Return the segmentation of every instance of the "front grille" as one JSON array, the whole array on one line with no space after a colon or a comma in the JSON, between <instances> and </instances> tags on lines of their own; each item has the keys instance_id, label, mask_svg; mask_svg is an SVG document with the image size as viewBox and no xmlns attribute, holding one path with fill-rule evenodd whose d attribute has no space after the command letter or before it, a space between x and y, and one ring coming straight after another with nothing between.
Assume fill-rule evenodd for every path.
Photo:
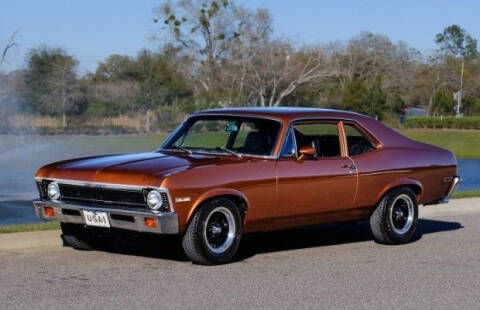
<instances>
[{"instance_id":1,"label":"front grille","mask_svg":"<svg viewBox=\"0 0 480 310\"><path fill-rule=\"evenodd\" d=\"M122 205L138 207L146 207L143 191L137 191L131 190L102 188L62 184L59 184L61 195L60 200L67 202L83 202L108 205Z\"/></svg>"},{"instance_id":2,"label":"front grille","mask_svg":"<svg viewBox=\"0 0 480 310\"><path fill-rule=\"evenodd\" d=\"M60 200L67 203L79 203L91 205L107 207L112 206L123 206L127 207L148 209L146 202L146 197L148 193L148 189L139 190L131 189L117 189L102 187L75 185L58 183L61 193ZM46 180L37 181L37 186L41 199L48 199L47 192L48 184L52 181ZM168 194L161 191L161 196L164 204L163 205L162 210L168 211L170 208Z\"/></svg>"}]
</instances>

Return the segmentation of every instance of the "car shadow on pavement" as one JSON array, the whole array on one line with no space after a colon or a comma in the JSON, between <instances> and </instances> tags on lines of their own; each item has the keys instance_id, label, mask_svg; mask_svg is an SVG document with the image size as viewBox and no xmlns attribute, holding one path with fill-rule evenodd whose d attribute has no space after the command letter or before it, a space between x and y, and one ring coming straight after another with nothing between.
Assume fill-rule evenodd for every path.
<instances>
[{"instance_id":1,"label":"car shadow on pavement","mask_svg":"<svg viewBox=\"0 0 480 310\"><path fill-rule=\"evenodd\" d=\"M239 251L236 257L236 261L242 261L258 254L308 248L335 245L373 240L368 221L362 221L354 223L324 224L303 228L271 232L247 234L243 236ZM132 234L124 233L114 242L101 249L108 252L126 255L142 256L184 262L188 260L181 247L181 236L160 236L149 234ZM440 232L457 230L463 228L461 223L428 219L419 219L417 230L411 242L419 241L423 235Z\"/></svg>"},{"instance_id":2,"label":"car shadow on pavement","mask_svg":"<svg viewBox=\"0 0 480 310\"><path fill-rule=\"evenodd\" d=\"M373 238L368 221L362 221L353 223L323 224L305 228L296 229L273 232L249 234L242 237L242 241L237 258L238 262L258 254L299 249L335 245L366 241L373 241ZM428 219L419 219L416 232L411 241L415 242L421 239L422 235L446 231L450 231L464 228L459 222L453 222Z\"/></svg>"},{"instance_id":3,"label":"car shadow on pavement","mask_svg":"<svg viewBox=\"0 0 480 310\"><path fill-rule=\"evenodd\" d=\"M126 255L139 256L178 261L188 261L188 259L184 253L181 246L181 237L177 235L159 235L148 233L133 233L121 230L114 229L107 232L101 245L97 250L105 251L111 253ZM114 234L109 235L110 231Z\"/></svg>"}]
</instances>

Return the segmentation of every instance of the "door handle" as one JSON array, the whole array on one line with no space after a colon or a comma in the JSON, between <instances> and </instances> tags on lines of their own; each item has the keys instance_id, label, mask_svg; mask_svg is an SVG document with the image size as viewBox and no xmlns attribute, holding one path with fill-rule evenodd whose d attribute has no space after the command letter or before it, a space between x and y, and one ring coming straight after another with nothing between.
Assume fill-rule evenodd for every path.
<instances>
[{"instance_id":1,"label":"door handle","mask_svg":"<svg viewBox=\"0 0 480 310\"><path fill-rule=\"evenodd\" d=\"M347 168L352 170L356 169L356 166L353 164L343 164L342 163L341 168Z\"/></svg>"}]
</instances>

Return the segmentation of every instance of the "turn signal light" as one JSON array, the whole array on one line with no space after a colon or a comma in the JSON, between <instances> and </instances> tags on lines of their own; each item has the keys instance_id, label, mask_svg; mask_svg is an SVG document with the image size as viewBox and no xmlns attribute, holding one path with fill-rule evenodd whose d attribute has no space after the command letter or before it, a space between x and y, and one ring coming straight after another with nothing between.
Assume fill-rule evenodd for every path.
<instances>
[{"instance_id":1,"label":"turn signal light","mask_svg":"<svg viewBox=\"0 0 480 310\"><path fill-rule=\"evenodd\" d=\"M55 212L53 208L53 207L46 206L45 208L44 206L44 213L46 217L51 217L49 218L55 217Z\"/></svg>"},{"instance_id":2,"label":"turn signal light","mask_svg":"<svg viewBox=\"0 0 480 310\"><path fill-rule=\"evenodd\" d=\"M145 217L147 218L144 218L145 227L146 226L150 228L156 228L157 226L157 222L155 218Z\"/></svg>"}]
</instances>

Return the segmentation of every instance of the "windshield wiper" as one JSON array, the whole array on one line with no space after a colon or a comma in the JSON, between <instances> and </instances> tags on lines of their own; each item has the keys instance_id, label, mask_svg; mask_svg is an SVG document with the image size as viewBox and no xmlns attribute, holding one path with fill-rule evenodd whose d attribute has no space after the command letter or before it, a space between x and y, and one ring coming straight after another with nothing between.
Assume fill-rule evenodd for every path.
<instances>
[{"instance_id":1,"label":"windshield wiper","mask_svg":"<svg viewBox=\"0 0 480 310\"><path fill-rule=\"evenodd\" d=\"M190 150L184 147L177 145L173 145L172 148L180 149L181 150L189 154L190 154L194 153Z\"/></svg>"},{"instance_id":2,"label":"windshield wiper","mask_svg":"<svg viewBox=\"0 0 480 310\"><path fill-rule=\"evenodd\" d=\"M216 149L222 150L234 155L238 157L238 158L242 158L242 155L236 152L225 147L217 147Z\"/></svg>"}]
</instances>

